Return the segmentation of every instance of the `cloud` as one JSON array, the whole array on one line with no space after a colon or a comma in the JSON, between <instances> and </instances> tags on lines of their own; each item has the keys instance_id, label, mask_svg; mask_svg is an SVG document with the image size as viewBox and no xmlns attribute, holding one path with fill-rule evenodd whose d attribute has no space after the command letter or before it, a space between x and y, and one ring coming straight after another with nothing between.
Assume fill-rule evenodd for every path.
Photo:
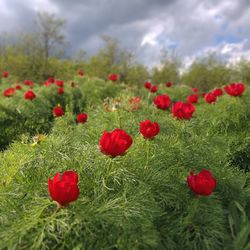
<instances>
[{"instance_id":1,"label":"cloud","mask_svg":"<svg viewBox=\"0 0 250 250\"><path fill-rule=\"evenodd\" d=\"M22 30L30 30L34 29L34 19L37 11L43 10L55 13L60 17L66 19L67 24L65 32L68 40L71 46L68 52L70 54L74 54L80 49L86 50L90 56L94 53L103 45L99 37L103 34L107 34L116 38L121 41L121 45L134 51L138 56L139 60L151 66L158 63L159 55L162 48L169 49L175 49L180 56L185 60L191 62L195 57L205 53L212 48L230 60L244 54L248 56L250 48L250 25L250 2L246 0L230 1L232 0L209 0L205 1L193 0L184 1L180 0L129 0L125 1L121 0L76 0L72 1L64 0L0 0L0 13L1 19L0 28L0 32L6 31L15 32Z\"/></svg>"}]
</instances>

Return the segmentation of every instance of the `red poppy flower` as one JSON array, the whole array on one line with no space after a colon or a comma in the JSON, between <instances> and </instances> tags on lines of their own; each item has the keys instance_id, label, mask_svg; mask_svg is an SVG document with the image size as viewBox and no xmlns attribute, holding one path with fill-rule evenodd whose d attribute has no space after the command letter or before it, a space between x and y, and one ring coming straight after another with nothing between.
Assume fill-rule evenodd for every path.
<instances>
[{"instance_id":1,"label":"red poppy flower","mask_svg":"<svg viewBox=\"0 0 250 250\"><path fill-rule=\"evenodd\" d=\"M22 86L20 85L16 85L15 88L17 90L21 90L22 88Z\"/></svg>"},{"instance_id":2,"label":"red poppy flower","mask_svg":"<svg viewBox=\"0 0 250 250\"><path fill-rule=\"evenodd\" d=\"M215 96L211 91L210 93L206 94L204 98L206 102L210 104L216 102L217 98L216 94Z\"/></svg>"},{"instance_id":3,"label":"red poppy flower","mask_svg":"<svg viewBox=\"0 0 250 250\"><path fill-rule=\"evenodd\" d=\"M170 87L174 84L171 82L167 82L166 85L166 87Z\"/></svg>"},{"instance_id":4,"label":"red poppy flower","mask_svg":"<svg viewBox=\"0 0 250 250\"><path fill-rule=\"evenodd\" d=\"M3 93L4 96L6 97L10 97L14 95L15 93L15 89L11 87L9 88L7 88Z\"/></svg>"},{"instance_id":5,"label":"red poppy flower","mask_svg":"<svg viewBox=\"0 0 250 250\"><path fill-rule=\"evenodd\" d=\"M100 139L99 146L102 153L109 156L114 157L124 155L133 142L132 137L123 130L121 129L115 129L114 131L108 132L105 131Z\"/></svg>"},{"instance_id":6,"label":"red poppy flower","mask_svg":"<svg viewBox=\"0 0 250 250\"><path fill-rule=\"evenodd\" d=\"M195 193L196 195L209 196L214 190L216 186L216 181L212 174L209 170L202 170L201 172L195 175L193 171L191 171L189 176L187 178L187 182L191 191Z\"/></svg>"},{"instance_id":7,"label":"red poppy flower","mask_svg":"<svg viewBox=\"0 0 250 250\"><path fill-rule=\"evenodd\" d=\"M31 87L32 85L33 87L33 82L30 80L26 80L25 79L24 84Z\"/></svg>"},{"instance_id":8,"label":"red poppy flower","mask_svg":"<svg viewBox=\"0 0 250 250\"><path fill-rule=\"evenodd\" d=\"M145 139L151 139L153 138L159 133L160 129L159 124L156 122L151 122L148 118L147 120L140 122L140 126L139 130L141 134L142 134Z\"/></svg>"},{"instance_id":9,"label":"red poppy flower","mask_svg":"<svg viewBox=\"0 0 250 250\"><path fill-rule=\"evenodd\" d=\"M2 74L3 79L4 78L8 78L9 74L8 71L3 71Z\"/></svg>"},{"instance_id":10,"label":"red poppy flower","mask_svg":"<svg viewBox=\"0 0 250 250\"><path fill-rule=\"evenodd\" d=\"M223 93L222 89L218 88L215 89L211 92L217 97L223 95Z\"/></svg>"},{"instance_id":11,"label":"red poppy flower","mask_svg":"<svg viewBox=\"0 0 250 250\"><path fill-rule=\"evenodd\" d=\"M153 101L156 107L159 109L165 110L168 109L171 103L171 101L168 95L166 94L162 94L164 95L159 95L155 97Z\"/></svg>"},{"instance_id":12,"label":"red poppy flower","mask_svg":"<svg viewBox=\"0 0 250 250\"><path fill-rule=\"evenodd\" d=\"M65 88L62 87L58 88L57 93L59 94L63 94L64 93L64 89Z\"/></svg>"},{"instance_id":13,"label":"red poppy flower","mask_svg":"<svg viewBox=\"0 0 250 250\"><path fill-rule=\"evenodd\" d=\"M150 90L152 85L150 82L145 82L144 85L145 88Z\"/></svg>"},{"instance_id":14,"label":"red poppy flower","mask_svg":"<svg viewBox=\"0 0 250 250\"><path fill-rule=\"evenodd\" d=\"M172 111L173 117L177 118L178 119L187 119L187 120L191 119L193 114L195 111L195 107L190 103L184 103L181 101L177 101L172 107Z\"/></svg>"},{"instance_id":15,"label":"red poppy flower","mask_svg":"<svg viewBox=\"0 0 250 250\"><path fill-rule=\"evenodd\" d=\"M157 92L158 88L158 86L156 85L152 85L154 86L151 86L150 92L153 93Z\"/></svg>"},{"instance_id":16,"label":"red poppy flower","mask_svg":"<svg viewBox=\"0 0 250 250\"><path fill-rule=\"evenodd\" d=\"M59 173L56 174L53 179L48 179L48 190L50 194L52 200L56 201L59 205L60 206L66 206L71 202L76 201L79 195L78 180L78 175L76 172L72 171L68 170L70 171L65 171L62 175Z\"/></svg>"},{"instance_id":17,"label":"red poppy flower","mask_svg":"<svg viewBox=\"0 0 250 250\"><path fill-rule=\"evenodd\" d=\"M233 83L228 86L225 86L224 89L226 92L228 94L232 96L241 96L245 90L245 85L242 83Z\"/></svg>"},{"instance_id":18,"label":"red poppy flower","mask_svg":"<svg viewBox=\"0 0 250 250\"><path fill-rule=\"evenodd\" d=\"M118 80L119 76L120 75L114 74L110 74L108 78L108 80L115 82Z\"/></svg>"},{"instance_id":19,"label":"red poppy flower","mask_svg":"<svg viewBox=\"0 0 250 250\"><path fill-rule=\"evenodd\" d=\"M56 106L53 110L53 112L54 116L59 117L63 116L64 114L64 112L62 108L60 107L62 106Z\"/></svg>"},{"instance_id":20,"label":"red poppy flower","mask_svg":"<svg viewBox=\"0 0 250 250\"><path fill-rule=\"evenodd\" d=\"M198 95L194 94L187 97L187 102L190 103L197 103L198 101Z\"/></svg>"},{"instance_id":21,"label":"red poppy flower","mask_svg":"<svg viewBox=\"0 0 250 250\"><path fill-rule=\"evenodd\" d=\"M36 99L36 97L35 93L31 90L29 90L24 93L24 98L27 100L33 100L35 97Z\"/></svg>"},{"instance_id":22,"label":"red poppy flower","mask_svg":"<svg viewBox=\"0 0 250 250\"><path fill-rule=\"evenodd\" d=\"M64 82L61 80L56 80L56 82L55 82L58 87L63 87L64 86Z\"/></svg>"},{"instance_id":23,"label":"red poppy flower","mask_svg":"<svg viewBox=\"0 0 250 250\"><path fill-rule=\"evenodd\" d=\"M86 113L82 113L78 115L77 118L78 123L84 123L87 121L88 115Z\"/></svg>"}]
</instances>

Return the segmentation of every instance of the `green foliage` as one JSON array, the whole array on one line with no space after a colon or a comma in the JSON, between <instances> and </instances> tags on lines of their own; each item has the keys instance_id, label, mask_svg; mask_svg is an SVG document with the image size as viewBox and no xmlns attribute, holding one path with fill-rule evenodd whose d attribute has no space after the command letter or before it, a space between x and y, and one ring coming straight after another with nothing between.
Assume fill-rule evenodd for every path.
<instances>
[{"instance_id":1,"label":"green foliage","mask_svg":"<svg viewBox=\"0 0 250 250\"><path fill-rule=\"evenodd\" d=\"M249 87L240 99L224 95L214 104L210 105L201 100L196 106L195 117L189 121L174 120L169 111L157 110L151 102L145 89L129 88L120 83L106 82L97 78L77 77L73 80L78 85L73 89L68 82L65 88L65 97L60 99L56 92L55 85L49 88L37 86L33 89L39 97L30 103L22 99L22 93L10 98L1 98L0 118L8 120L22 119L23 115L30 118L26 126L29 132L40 123L49 129L47 137L42 141L34 145L31 135L25 134L0 155L1 168L0 177L0 249L198 249L249 249L249 219L250 203L249 172L245 172L236 158L239 154L247 154L249 147L249 125L250 117L249 100L250 94ZM64 209L56 210L56 205L50 200L47 188L47 180L58 173L69 169L76 171L79 175L80 196L78 200ZM104 130L112 130L120 126L133 137L133 145L124 156L113 159L103 155L98 148L99 140ZM191 170L198 171L204 168L211 169L217 181L217 187L211 196L196 198L187 186L186 178ZM153 140L147 141L138 133L139 122L148 118L158 122L161 128L160 134ZM167 93L172 100L184 99L192 90L187 86L177 86L168 89L164 86L160 86L159 93ZM68 111L63 117L52 119L51 108L59 101ZM139 94L142 100L141 108L132 112L129 105L129 99ZM75 115L78 111L88 112L89 120L84 124L76 124ZM115 105L112 113L102 103L109 96L109 105ZM21 115L16 118L11 112ZM16 105L21 112L16 112ZM39 130L34 132L45 133Z\"/></svg>"}]
</instances>

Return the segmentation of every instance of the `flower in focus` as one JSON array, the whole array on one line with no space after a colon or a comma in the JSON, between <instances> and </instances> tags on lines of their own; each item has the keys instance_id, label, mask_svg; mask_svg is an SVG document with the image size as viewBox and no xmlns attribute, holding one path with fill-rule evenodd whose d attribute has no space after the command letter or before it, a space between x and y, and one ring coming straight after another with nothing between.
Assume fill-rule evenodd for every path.
<instances>
[{"instance_id":1,"label":"flower in focus","mask_svg":"<svg viewBox=\"0 0 250 250\"><path fill-rule=\"evenodd\" d=\"M171 101L168 95L166 94L162 94L164 95L159 95L155 97L153 101L156 107L159 109L165 110L168 109L171 103Z\"/></svg>"},{"instance_id":2,"label":"flower in focus","mask_svg":"<svg viewBox=\"0 0 250 250\"><path fill-rule=\"evenodd\" d=\"M213 192L216 186L216 181L211 172L210 171L205 169L195 175L193 171L191 171L189 176L187 178L187 182L190 189L193 192L197 195L208 196Z\"/></svg>"},{"instance_id":3,"label":"flower in focus","mask_svg":"<svg viewBox=\"0 0 250 250\"><path fill-rule=\"evenodd\" d=\"M48 179L48 190L52 200L56 201L57 202L59 207L66 206L71 202L76 201L79 195L78 180L78 175L75 171L67 170L69 171L65 171L62 175L60 173L56 173L56 174L53 179Z\"/></svg>"},{"instance_id":4,"label":"flower in focus","mask_svg":"<svg viewBox=\"0 0 250 250\"><path fill-rule=\"evenodd\" d=\"M121 129L116 129L110 132L104 131L103 135L101 136L99 144L100 150L103 154L113 157L120 156L124 155L133 142L132 137L123 130Z\"/></svg>"},{"instance_id":5,"label":"flower in focus","mask_svg":"<svg viewBox=\"0 0 250 250\"><path fill-rule=\"evenodd\" d=\"M156 122L152 122L148 119L144 121L142 121L140 122L140 126L139 130L141 134L142 134L145 139L151 139L153 138L159 133L160 129L159 124Z\"/></svg>"}]
</instances>

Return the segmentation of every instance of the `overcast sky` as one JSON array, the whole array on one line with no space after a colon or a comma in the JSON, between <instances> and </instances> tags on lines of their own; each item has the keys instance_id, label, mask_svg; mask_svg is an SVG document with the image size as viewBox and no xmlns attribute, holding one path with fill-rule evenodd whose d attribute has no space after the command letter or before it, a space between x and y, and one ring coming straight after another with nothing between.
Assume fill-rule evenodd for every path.
<instances>
[{"instance_id":1,"label":"overcast sky","mask_svg":"<svg viewBox=\"0 0 250 250\"><path fill-rule=\"evenodd\" d=\"M237 60L243 56L250 59L250 0L146 0L0 0L0 32L6 31L10 32L25 31L32 28L33 21L37 11L45 11L54 13L60 17L66 19L66 36L71 45L71 54L80 49L87 51L90 55L96 52L102 45L100 38L100 34L107 34L120 40L122 45L136 52L138 58L148 65L156 64L161 48L170 49L175 49L187 65L197 56L201 56L209 51L214 51L220 53L230 60Z\"/></svg>"}]
</instances>

